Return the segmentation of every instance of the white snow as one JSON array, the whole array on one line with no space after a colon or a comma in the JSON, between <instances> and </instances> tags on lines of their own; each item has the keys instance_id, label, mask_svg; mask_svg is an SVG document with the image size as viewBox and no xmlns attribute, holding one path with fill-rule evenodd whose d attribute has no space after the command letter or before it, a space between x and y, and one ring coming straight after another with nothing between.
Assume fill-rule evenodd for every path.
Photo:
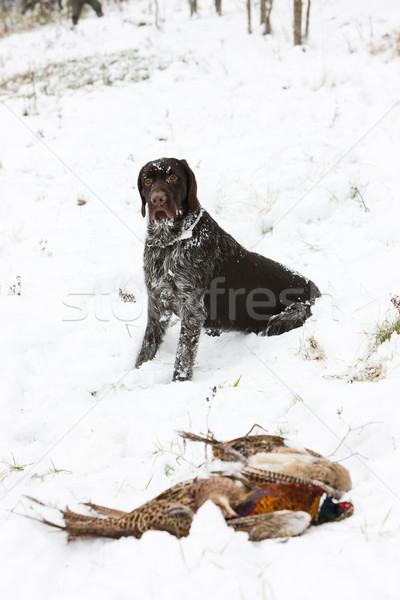
<instances>
[{"instance_id":1,"label":"white snow","mask_svg":"<svg viewBox=\"0 0 400 600\"><path fill-rule=\"evenodd\" d=\"M202 217L204 212L202 208L199 212L199 214L193 223L186 229L181 233L178 239L181 240L188 239L192 238L193 232L194 229Z\"/></svg>"},{"instance_id":2,"label":"white snow","mask_svg":"<svg viewBox=\"0 0 400 600\"><path fill-rule=\"evenodd\" d=\"M371 334L390 308L390 295L399 294L400 224L400 93L399 60L389 39L400 30L398 1L322 0L311 4L310 40L302 47L293 48L291 28L292 2L275 1L272 16L273 36L263 37L254 8L253 35L248 35L244 1L223 1L223 17L215 16L212 0L201 0L199 16L189 19L187 1L160 1L159 29L155 26L154 2L133 0L119 5L105 4L105 17L98 20L90 9L74 31L66 21L0 39L0 110L0 312L1 352L0 549L2 597L16 599L216 599L398 599L397 571L400 542L400 342L398 334L371 355ZM143 164L163 156L185 157L196 174L201 205L239 242L310 277L324 293L305 327L274 338L227 333L216 339L202 334L193 382L170 384L180 324L172 326L157 357L139 370L132 370L146 323L146 295L141 266L146 228L135 180ZM309 528L301 538L254 543L225 525L218 508L207 502L196 515L190 537L180 540L161 532L148 532L142 539L90 540L67 544L65 534L19 515L40 513L24 496L31 495L50 505L78 510L84 500L130 511L175 483L216 469L200 444L183 444L175 431L212 432L223 441L245 434L255 424L342 462L352 473L354 515L345 521ZM383 376L376 382L353 377L367 366L382 366ZM313 336L323 351L323 360L307 360L307 339ZM118 289L134 295L136 302L124 303Z\"/></svg>"}]
</instances>

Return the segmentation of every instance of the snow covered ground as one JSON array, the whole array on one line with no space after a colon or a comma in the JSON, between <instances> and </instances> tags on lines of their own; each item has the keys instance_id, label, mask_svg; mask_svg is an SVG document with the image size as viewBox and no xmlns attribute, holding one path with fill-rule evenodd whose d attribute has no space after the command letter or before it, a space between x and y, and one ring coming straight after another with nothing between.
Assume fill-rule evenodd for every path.
<instances>
[{"instance_id":1,"label":"snow covered ground","mask_svg":"<svg viewBox=\"0 0 400 600\"><path fill-rule=\"evenodd\" d=\"M400 171L400 66L390 37L400 30L397 1L323 0L312 4L310 38L305 47L292 47L290 1L276 0L272 16L273 36L263 37L254 17L254 34L248 36L244 1L224 0L224 17L215 17L212 0L199 1L201 13L190 21L186 1L161 1L158 29L148 0L133 0L122 7L106 5L105 18L97 19L90 9L74 31L66 21L0 39L0 285L1 445L0 452L2 597L17 599L190 598L235 599L332 598L396 599L400 538L400 397L400 342L398 334L374 350L372 332L387 317L391 295L400 294ZM131 369L144 332L146 299L142 270L142 255L146 224L141 215L136 180L141 165L160 156L185 157L197 175L200 202L238 241L311 277L324 293L311 320L302 328L273 339L227 332L217 339L202 335L193 382L170 384L179 325L172 326L157 358L137 371ZM217 507L206 505L197 513L189 538L178 540L163 532L148 532L142 539L96 540L67 544L64 534L18 515L31 511L26 494L56 506L77 508L86 500L130 511L173 484L214 469L200 445L183 445L175 431L212 432L221 440L244 435L255 423L344 463L352 474L355 515L347 521L310 528L302 537L254 544L225 525ZM121 301L119 290L136 297L135 303ZM318 343L317 355L310 345L310 338Z\"/></svg>"}]
</instances>

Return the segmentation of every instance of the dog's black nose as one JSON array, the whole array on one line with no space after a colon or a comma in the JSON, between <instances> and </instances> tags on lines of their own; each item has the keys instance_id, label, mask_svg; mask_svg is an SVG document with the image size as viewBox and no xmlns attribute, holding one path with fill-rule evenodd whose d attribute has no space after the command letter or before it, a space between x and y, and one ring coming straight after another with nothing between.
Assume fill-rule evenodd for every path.
<instances>
[{"instance_id":1,"label":"dog's black nose","mask_svg":"<svg viewBox=\"0 0 400 600\"><path fill-rule=\"evenodd\" d=\"M161 192L156 192L151 195L150 200L153 205L158 206L163 206L165 203L167 198L166 197L165 193Z\"/></svg>"}]
</instances>

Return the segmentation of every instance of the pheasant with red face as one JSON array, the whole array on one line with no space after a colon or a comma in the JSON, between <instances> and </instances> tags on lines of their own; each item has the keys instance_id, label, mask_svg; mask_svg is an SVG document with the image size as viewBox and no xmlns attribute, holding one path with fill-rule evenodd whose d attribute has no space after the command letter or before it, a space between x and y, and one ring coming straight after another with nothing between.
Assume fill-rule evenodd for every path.
<instances>
[{"instance_id":1,"label":"pheasant with red face","mask_svg":"<svg viewBox=\"0 0 400 600\"><path fill-rule=\"evenodd\" d=\"M83 515L66 509L62 512L64 524L60 525L41 518L42 523L67 531L69 540L85 537L106 537L117 538L129 536L140 538L144 532L151 530L166 531L178 537L183 537L189 534L193 517L199 508L208 500L214 502L221 510L226 522L236 530L248 532L251 540L258 541L264 539L278 537L289 537L302 534L312 523L317 524L329 521L341 520L353 513L353 505L348 502L337 502L320 487L300 482L244 484L227 477L216 477L208 479L198 479L185 483L176 485L130 513L89 503L85 504L100 516Z\"/></svg>"}]
</instances>

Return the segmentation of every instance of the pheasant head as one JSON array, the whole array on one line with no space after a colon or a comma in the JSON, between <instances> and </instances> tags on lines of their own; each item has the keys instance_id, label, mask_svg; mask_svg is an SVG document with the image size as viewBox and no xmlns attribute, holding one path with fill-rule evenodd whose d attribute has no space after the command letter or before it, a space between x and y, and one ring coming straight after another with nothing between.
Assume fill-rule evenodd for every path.
<instances>
[{"instance_id":1,"label":"pheasant head","mask_svg":"<svg viewBox=\"0 0 400 600\"><path fill-rule=\"evenodd\" d=\"M354 513L354 505L350 502L335 502L330 496L326 496L320 505L318 513L314 521L319 524L327 522L338 521L342 520L350 516Z\"/></svg>"}]
</instances>

